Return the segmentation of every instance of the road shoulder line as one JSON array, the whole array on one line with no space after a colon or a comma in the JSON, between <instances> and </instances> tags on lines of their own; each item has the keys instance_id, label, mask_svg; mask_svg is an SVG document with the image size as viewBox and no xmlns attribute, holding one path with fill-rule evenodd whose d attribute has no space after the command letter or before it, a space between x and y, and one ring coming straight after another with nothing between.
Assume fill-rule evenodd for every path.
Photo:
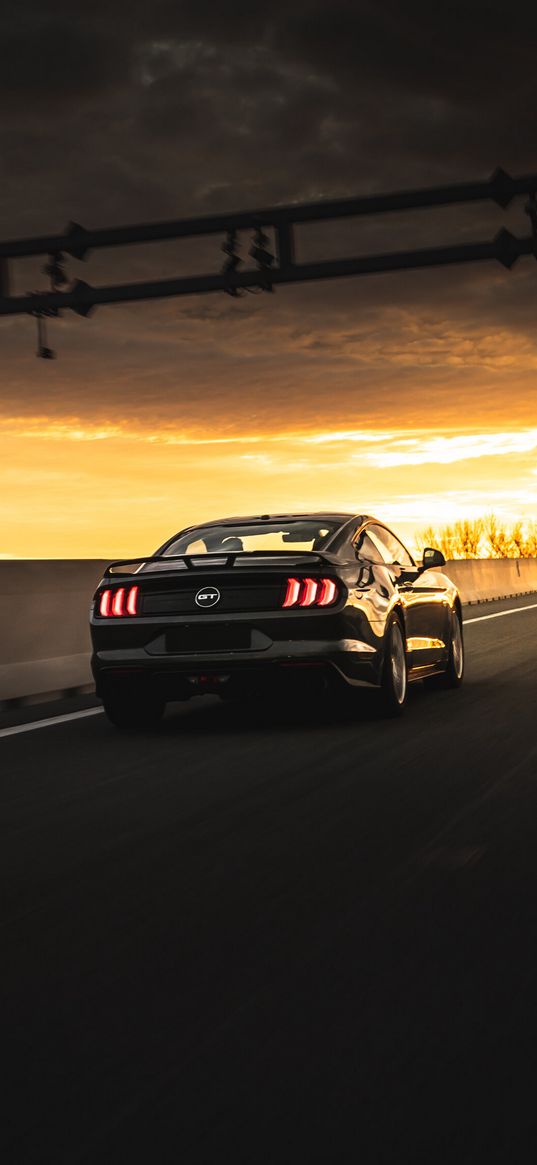
<instances>
[{"instance_id":1,"label":"road shoulder line","mask_svg":"<svg viewBox=\"0 0 537 1165\"><path fill-rule=\"evenodd\" d=\"M491 613L490 614L477 617L470 619L466 619L462 622L465 627L469 624L505 616L522 611L526 611L532 609L537 609L537 603L513 608L504 611Z\"/></svg>"},{"instance_id":2,"label":"road shoulder line","mask_svg":"<svg viewBox=\"0 0 537 1165\"><path fill-rule=\"evenodd\" d=\"M52 717L1 729L0 730L0 738L23 733L38 729L44 727L51 726L98 714L102 714L103 709L98 707Z\"/></svg>"}]
</instances>

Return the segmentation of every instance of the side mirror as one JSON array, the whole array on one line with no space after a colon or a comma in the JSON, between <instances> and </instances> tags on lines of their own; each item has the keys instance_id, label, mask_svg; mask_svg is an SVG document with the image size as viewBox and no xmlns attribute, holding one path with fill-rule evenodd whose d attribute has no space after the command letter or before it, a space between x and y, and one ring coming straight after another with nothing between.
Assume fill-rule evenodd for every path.
<instances>
[{"instance_id":1,"label":"side mirror","mask_svg":"<svg viewBox=\"0 0 537 1165\"><path fill-rule=\"evenodd\" d=\"M444 566L446 561L442 552L437 549L426 547L423 552L423 571L432 568Z\"/></svg>"}]
</instances>

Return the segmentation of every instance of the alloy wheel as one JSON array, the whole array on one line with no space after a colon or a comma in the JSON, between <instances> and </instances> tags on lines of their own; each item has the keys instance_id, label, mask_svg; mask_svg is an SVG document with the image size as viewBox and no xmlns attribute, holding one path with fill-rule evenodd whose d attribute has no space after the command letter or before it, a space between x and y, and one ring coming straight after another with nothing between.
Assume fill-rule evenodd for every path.
<instances>
[{"instance_id":1,"label":"alloy wheel","mask_svg":"<svg viewBox=\"0 0 537 1165\"><path fill-rule=\"evenodd\" d=\"M462 675L464 663L463 646L461 626L459 618L455 615L453 623L451 647L453 667L456 678L460 679Z\"/></svg>"},{"instance_id":2,"label":"alloy wheel","mask_svg":"<svg viewBox=\"0 0 537 1165\"><path fill-rule=\"evenodd\" d=\"M407 684L407 673L404 642L400 627L398 623L394 623L391 634L390 655L393 689L396 701L401 705L405 700Z\"/></svg>"}]
</instances>

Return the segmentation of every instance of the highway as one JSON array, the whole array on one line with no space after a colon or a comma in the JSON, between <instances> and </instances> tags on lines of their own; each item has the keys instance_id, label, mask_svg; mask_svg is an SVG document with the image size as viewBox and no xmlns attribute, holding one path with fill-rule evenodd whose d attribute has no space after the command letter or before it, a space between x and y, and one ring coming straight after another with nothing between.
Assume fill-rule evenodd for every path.
<instances>
[{"instance_id":1,"label":"highway","mask_svg":"<svg viewBox=\"0 0 537 1165\"><path fill-rule=\"evenodd\" d=\"M0 714L3 1107L0 1141L3 1163L228 1163L457 1163L532 1160L537 1146L537 595L466 608L467 674L462 691L443 693L414 685L405 718L386 722L376 716L374 693L363 692L355 711L223 705L211 697L172 707L158 732L129 738L114 731L91 699ZM57 715L69 718L34 729L31 723ZM92 714L72 719L72 708Z\"/></svg>"}]
</instances>

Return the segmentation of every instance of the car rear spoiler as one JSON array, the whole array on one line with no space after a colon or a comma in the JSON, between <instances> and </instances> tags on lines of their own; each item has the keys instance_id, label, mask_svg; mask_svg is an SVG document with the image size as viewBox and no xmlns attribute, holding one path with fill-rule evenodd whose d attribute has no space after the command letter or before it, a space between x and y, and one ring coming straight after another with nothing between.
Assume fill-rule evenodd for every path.
<instances>
[{"instance_id":1,"label":"car rear spoiler","mask_svg":"<svg viewBox=\"0 0 537 1165\"><path fill-rule=\"evenodd\" d=\"M226 569L235 567L246 566L253 558L261 565L271 565L275 563L292 566L302 563L335 566L335 556L320 553L316 551L295 551L279 550L269 551L257 550L222 553L209 553L197 555L154 555L143 558L131 558L112 562L106 569L103 577L107 579L113 577L135 575L141 573L159 573L181 569L193 570L222 568Z\"/></svg>"}]
</instances>

